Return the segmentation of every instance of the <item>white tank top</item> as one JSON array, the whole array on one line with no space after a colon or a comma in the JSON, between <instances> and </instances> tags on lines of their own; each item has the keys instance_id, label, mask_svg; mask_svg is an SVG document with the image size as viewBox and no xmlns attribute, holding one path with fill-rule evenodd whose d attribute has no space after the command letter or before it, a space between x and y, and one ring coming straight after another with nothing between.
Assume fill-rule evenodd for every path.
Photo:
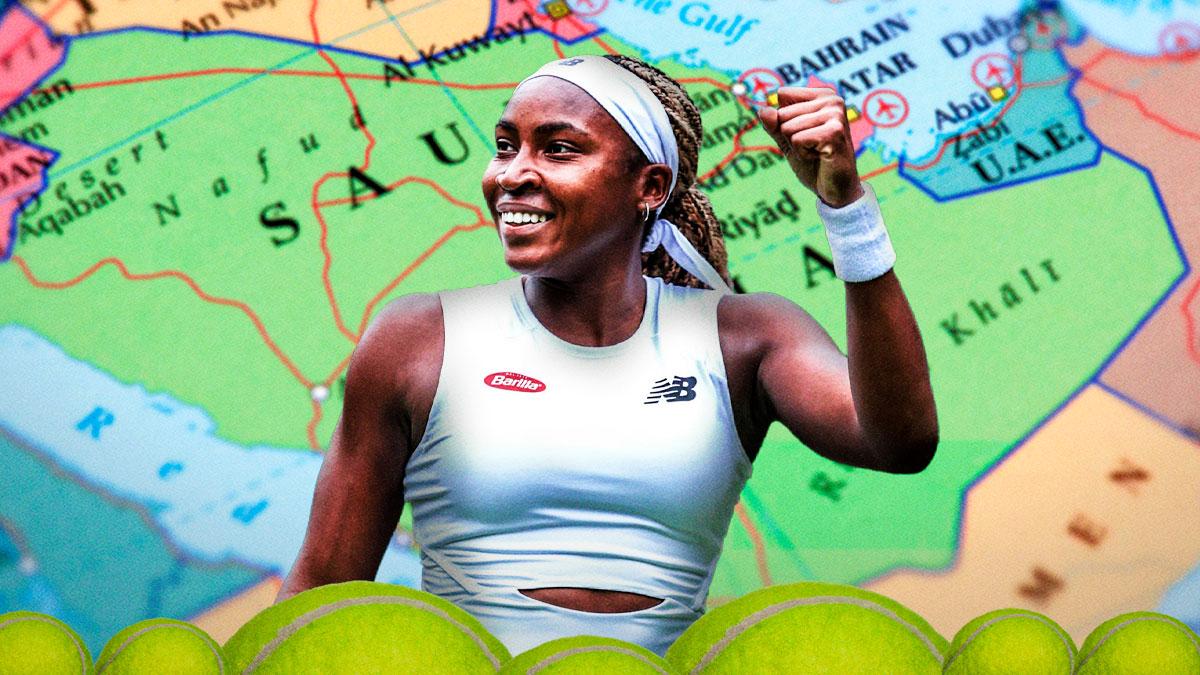
<instances>
[{"instance_id":1,"label":"white tank top","mask_svg":"<svg viewBox=\"0 0 1200 675\"><path fill-rule=\"evenodd\" d=\"M444 358L425 433L408 461L404 484L423 565L422 588L471 610L471 599L503 590L564 586L623 591L670 599L700 616L735 504L753 469L736 433L717 328L718 291L672 286L647 276L646 311L633 336L612 346L586 347L564 342L541 325L526 303L520 276L496 284L441 293L445 332Z\"/></svg>"}]
</instances>

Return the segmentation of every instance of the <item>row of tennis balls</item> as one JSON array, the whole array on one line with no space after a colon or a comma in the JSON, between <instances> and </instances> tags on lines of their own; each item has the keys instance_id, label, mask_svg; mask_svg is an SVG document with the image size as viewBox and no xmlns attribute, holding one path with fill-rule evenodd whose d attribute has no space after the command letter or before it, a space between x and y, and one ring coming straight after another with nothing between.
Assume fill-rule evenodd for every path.
<instances>
[{"instance_id":1,"label":"row of tennis balls","mask_svg":"<svg viewBox=\"0 0 1200 675\"><path fill-rule=\"evenodd\" d=\"M584 636L554 640L514 657L468 613L432 594L392 585L357 581L314 588L261 612L238 631L223 649L197 626L169 619L152 619L129 626L111 639L93 665L85 645L68 625L47 615L24 611L0 615L0 675L64 673L106 675L246 673L539 673L568 675L578 673L853 673L1097 675L1104 674L1200 675L1200 638L1183 623L1166 615L1140 611L1115 617L1097 627L1078 650L1064 629L1042 614L1022 609L1003 609L987 613L966 624L949 644L921 616L887 597L850 586L809 582L764 588L708 612L675 641L664 659L639 646L613 639Z\"/></svg>"}]
</instances>

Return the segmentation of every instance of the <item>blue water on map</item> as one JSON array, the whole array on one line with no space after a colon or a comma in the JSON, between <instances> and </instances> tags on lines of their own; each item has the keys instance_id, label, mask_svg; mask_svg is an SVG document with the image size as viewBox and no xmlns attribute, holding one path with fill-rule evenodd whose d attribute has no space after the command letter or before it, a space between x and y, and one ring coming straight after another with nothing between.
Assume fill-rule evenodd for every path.
<instances>
[{"instance_id":1,"label":"blue water on map","mask_svg":"<svg viewBox=\"0 0 1200 675\"><path fill-rule=\"evenodd\" d=\"M1190 626L1194 630L1200 633L1200 566L1198 566L1168 589L1156 610L1168 615L1179 619Z\"/></svg>"},{"instance_id":2,"label":"blue water on map","mask_svg":"<svg viewBox=\"0 0 1200 675\"><path fill-rule=\"evenodd\" d=\"M201 410L139 386L121 383L106 373L73 358L31 330L12 324L0 328L0 466L5 467L5 480L0 482L0 610L33 609L62 617L98 648L117 630L148 616L189 617L270 574L285 575L292 565L304 535L321 455L308 450L240 446L215 436L211 419ZM410 548L392 545L385 555L377 580L418 587L420 563ZM103 607L105 616L82 613L84 607Z\"/></svg>"}]
</instances>

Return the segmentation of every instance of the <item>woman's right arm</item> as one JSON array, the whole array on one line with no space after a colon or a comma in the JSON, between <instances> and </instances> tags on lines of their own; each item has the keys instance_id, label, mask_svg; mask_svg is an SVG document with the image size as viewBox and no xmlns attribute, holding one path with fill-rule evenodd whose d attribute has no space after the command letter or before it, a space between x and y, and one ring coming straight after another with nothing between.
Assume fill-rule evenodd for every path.
<instances>
[{"instance_id":1,"label":"woman's right arm","mask_svg":"<svg viewBox=\"0 0 1200 675\"><path fill-rule=\"evenodd\" d=\"M353 353L348 369L343 408L317 479L307 531L296 561L283 583L275 602L316 586L352 580L373 580L400 516L404 504L403 483L407 458L417 439L413 439L413 404L425 400L431 371L435 385L440 366L442 320L440 300L435 293L399 297L382 310L363 335Z\"/></svg>"}]
</instances>

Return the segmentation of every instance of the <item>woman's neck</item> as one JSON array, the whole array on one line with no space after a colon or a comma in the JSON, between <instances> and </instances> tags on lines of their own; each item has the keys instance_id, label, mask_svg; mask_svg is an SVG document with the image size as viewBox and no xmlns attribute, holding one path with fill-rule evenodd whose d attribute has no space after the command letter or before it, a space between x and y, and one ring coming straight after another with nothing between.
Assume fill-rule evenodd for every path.
<instances>
[{"instance_id":1,"label":"woman's neck","mask_svg":"<svg viewBox=\"0 0 1200 675\"><path fill-rule=\"evenodd\" d=\"M526 300L538 321L548 330L564 341L583 346L607 346L620 343L631 337L641 323L645 311L646 283L639 270L627 272L579 281L567 281L525 274L522 281Z\"/></svg>"}]
</instances>

